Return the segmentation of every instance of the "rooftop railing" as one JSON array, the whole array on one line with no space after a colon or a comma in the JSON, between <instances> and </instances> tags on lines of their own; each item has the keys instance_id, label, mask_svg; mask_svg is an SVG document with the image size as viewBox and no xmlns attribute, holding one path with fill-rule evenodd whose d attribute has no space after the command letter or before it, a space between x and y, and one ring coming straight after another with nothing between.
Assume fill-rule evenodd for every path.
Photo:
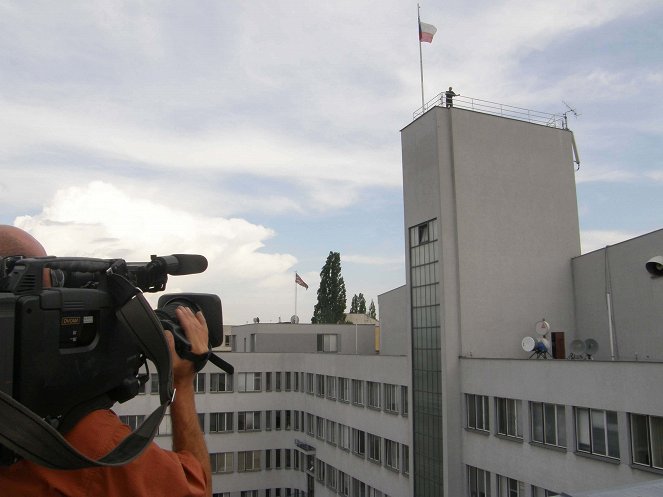
<instances>
[{"instance_id":1,"label":"rooftop railing","mask_svg":"<svg viewBox=\"0 0 663 497\"><path fill-rule=\"evenodd\" d=\"M546 126L563 129L567 129L566 115L562 114L552 114L508 105L479 99L471 97L457 95L453 97L452 102L453 107L465 109L508 118L520 120ZM448 106L446 100L445 92L441 92L432 99L426 102L424 106L413 113L413 120L418 118L433 107L443 107Z\"/></svg>"}]
</instances>

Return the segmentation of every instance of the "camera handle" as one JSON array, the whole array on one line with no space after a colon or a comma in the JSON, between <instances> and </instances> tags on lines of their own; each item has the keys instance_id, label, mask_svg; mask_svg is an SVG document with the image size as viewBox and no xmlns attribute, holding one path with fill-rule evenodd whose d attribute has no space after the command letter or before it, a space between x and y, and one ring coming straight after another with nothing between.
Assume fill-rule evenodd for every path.
<instances>
[{"instance_id":1,"label":"camera handle","mask_svg":"<svg viewBox=\"0 0 663 497\"><path fill-rule=\"evenodd\" d=\"M119 320L123 322L134 335L141 347L144 354L153 361L157 368L161 403L136 430L129 435L113 450L98 460L88 458L68 443L66 439L53 427L32 411L0 390L0 443L18 455L37 464L54 469L79 469L98 466L118 466L123 465L138 457L151 442L157 431L164 414L174 396L170 351L163 335L163 329L151 308L140 291L121 275L109 274L110 289L119 307L116 313Z\"/></svg>"}]
</instances>

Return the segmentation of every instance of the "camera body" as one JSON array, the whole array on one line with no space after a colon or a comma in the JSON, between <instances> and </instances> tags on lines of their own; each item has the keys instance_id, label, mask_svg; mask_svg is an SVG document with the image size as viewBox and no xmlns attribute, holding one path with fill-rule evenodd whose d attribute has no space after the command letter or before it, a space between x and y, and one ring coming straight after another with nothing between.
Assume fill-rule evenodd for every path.
<instances>
[{"instance_id":1,"label":"camera body","mask_svg":"<svg viewBox=\"0 0 663 497\"><path fill-rule=\"evenodd\" d=\"M208 262L201 256L178 255L161 258L154 256L148 263L127 263L121 259L64 258L50 257L24 258L13 257L0 260L0 390L56 426L63 417L100 397L123 402L137 395L140 385L139 370L147 361L142 349L128 329L118 319L116 312L120 304L109 286L109 274L119 274L137 288L151 292L164 290L168 274L188 274L204 271ZM172 306L187 302L193 308L204 312L208 324L210 347L219 346L223 340L221 301L218 296L207 294L178 294L174 296L163 295L164 309L170 303L174 315L159 309L154 311L165 328L179 328ZM187 349L187 342L181 330L175 330L177 352ZM60 286L44 286L49 274Z\"/></svg>"}]
</instances>

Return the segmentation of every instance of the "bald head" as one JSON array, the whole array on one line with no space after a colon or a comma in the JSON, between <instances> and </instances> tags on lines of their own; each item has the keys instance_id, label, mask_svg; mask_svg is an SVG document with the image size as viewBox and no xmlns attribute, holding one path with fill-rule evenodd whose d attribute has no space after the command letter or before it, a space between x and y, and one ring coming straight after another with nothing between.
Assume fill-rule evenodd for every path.
<instances>
[{"instance_id":1,"label":"bald head","mask_svg":"<svg viewBox=\"0 0 663 497\"><path fill-rule=\"evenodd\" d=\"M36 239L26 232L13 226L5 225L0 225L0 257L6 256L21 255L27 257L36 257L45 256L46 252L44 248Z\"/></svg>"}]
</instances>

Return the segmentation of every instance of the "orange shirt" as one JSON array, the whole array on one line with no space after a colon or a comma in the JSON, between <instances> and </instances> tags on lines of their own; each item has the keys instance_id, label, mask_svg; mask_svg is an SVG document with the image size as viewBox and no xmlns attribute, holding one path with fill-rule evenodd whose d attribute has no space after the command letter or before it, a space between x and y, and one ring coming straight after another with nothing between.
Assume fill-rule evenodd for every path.
<instances>
[{"instance_id":1,"label":"orange shirt","mask_svg":"<svg viewBox=\"0 0 663 497\"><path fill-rule=\"evenodd\" d=\"M206 496L206 480L200 463L188 451L176 452L164 450L152 442L140 456L130 463L119 467L98 467L79 470L53 470L22 460L8 467L0 467L0 497L44 497L48 496L87 497L190 497ZM130 433L130 428L122 424L117 416L110 410L96 410L84 417L65 437L71 444L88 457L96 460L112 450Z\"/></svg>"}]
</instances>

